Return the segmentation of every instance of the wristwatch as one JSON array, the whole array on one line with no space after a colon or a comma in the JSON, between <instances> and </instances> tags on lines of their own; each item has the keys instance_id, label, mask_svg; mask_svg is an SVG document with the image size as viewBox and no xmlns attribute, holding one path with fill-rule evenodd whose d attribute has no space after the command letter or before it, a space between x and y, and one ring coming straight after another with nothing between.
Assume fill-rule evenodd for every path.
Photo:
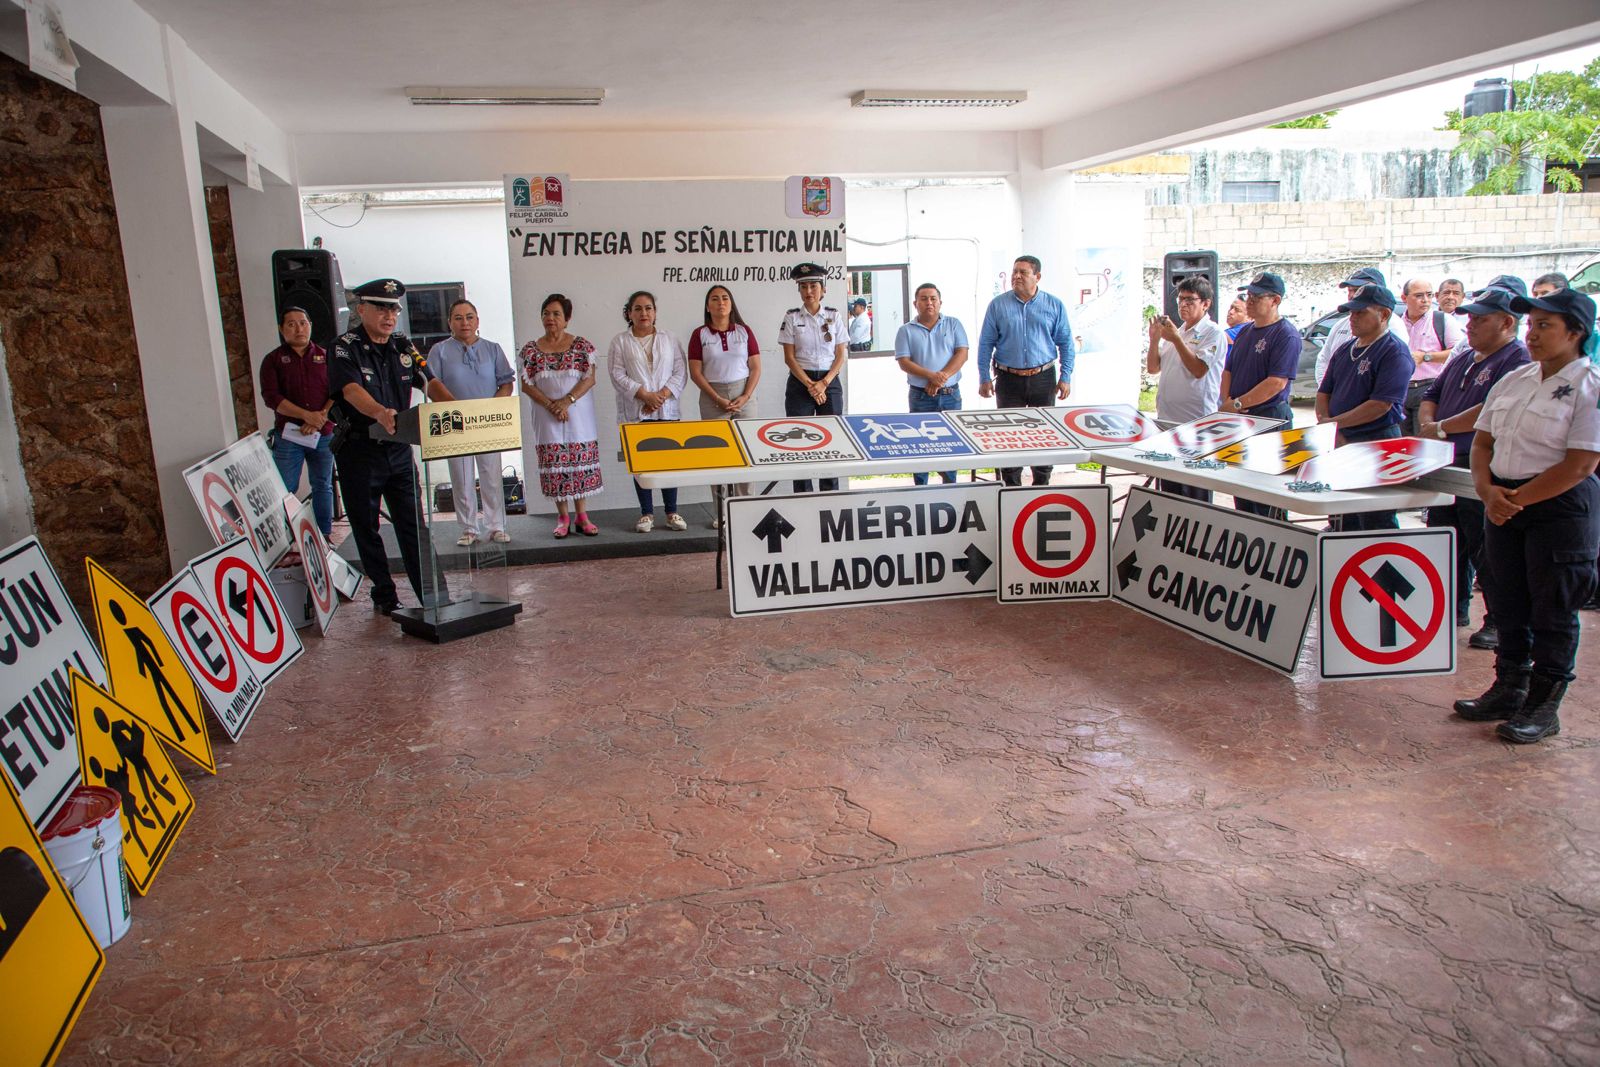
<instances>
[{"instance_id":1,"label":"wristwatch","mask_svg":"<svg viewBox=\"0 0 1600 1067\"><path fill-rule=\"evenodd\" d=\"M1435 424L1436 436L1441 440L1447 440L1449 435L1443 426L1441 421Z\"/></svg>"},{"instance_id":2,"label":"wristwatch","mask_svg":"<svg viewBox=\"0 0 1600 1067\"><path fill-rule=\"evenodd\" d=\"M1234 398L1232 402L1232 410L1236 412L1242 411L1242 401L1238 398Z\"/></svg>"}]
</instances>

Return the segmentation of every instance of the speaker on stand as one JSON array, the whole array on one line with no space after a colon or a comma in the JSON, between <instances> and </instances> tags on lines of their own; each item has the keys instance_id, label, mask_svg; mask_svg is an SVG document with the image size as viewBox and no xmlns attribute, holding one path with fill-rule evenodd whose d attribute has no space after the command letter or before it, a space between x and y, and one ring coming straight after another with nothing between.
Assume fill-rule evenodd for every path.
<instances>
[{"instance_id":1,"label":"speaker on stand","mask_svg":"<svg viewBox=\"0 0 1600 1067\"><path fill-rule=\"evenodd\" d=\"M272 259L276 310L280 322L286 307L304 308L311 321L313 342L326 349L330 347L334 339L346 331L349 318L348 300L336 257L329 251L318 249L275 250Z\"/></svg>"},{"instance_id":2,"label":"speaker on stand","mask_svg":"<svg viewBox=\"0 0 1600 1067\"><path fill-rule=\"evenodd\" d=\"M1163 261L1162 304L1164 314L1176 322L1179 318L1177 303L1177 285L1186 278L1197 275L1207 278L1213 291L1214 296L1209 313L1213 321L1221 322L1222 316L1231 300L1224 300L1218 290L1218 259L1216 251L1201 250L1165 254Z\"/></svg>"}]
</instances>

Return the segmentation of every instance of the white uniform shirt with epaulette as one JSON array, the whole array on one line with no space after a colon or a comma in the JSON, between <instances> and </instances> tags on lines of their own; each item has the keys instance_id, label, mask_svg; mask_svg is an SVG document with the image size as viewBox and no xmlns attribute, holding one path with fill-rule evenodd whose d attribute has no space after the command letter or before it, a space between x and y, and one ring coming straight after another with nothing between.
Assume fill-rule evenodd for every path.
<instances>
[{"instance_id":1,"label":"white uniform shirt with epaulette","mask_svg":"<svg viewBox=\"0 0 1600 1067\"><path fill-rule=\"evenodd\" d=\"M835 308L823 306L815 316L802 307L790 309L785 315L779 333L779 343L793 346L797 363L803 369L814 371L827 371L832 367L837 346L847 343L847 327L840 312Z\"/></svg>"},{"instance_id":2,"label":"white uniform shirt with epaulette","mask_svg":"<svg viewBox=\"0 0 1600 1067\"><path fill-rule=\"evenodd\" d=\"M1491 388L1474 426L1495 437L1491 473L1506 480L1534 478L1562 460L1568 450L1600 451L1600 371L1581 356L1547 378L1542 378L1542 366L1536 362L1509 372Z\"/></svg>"}]
</instances>

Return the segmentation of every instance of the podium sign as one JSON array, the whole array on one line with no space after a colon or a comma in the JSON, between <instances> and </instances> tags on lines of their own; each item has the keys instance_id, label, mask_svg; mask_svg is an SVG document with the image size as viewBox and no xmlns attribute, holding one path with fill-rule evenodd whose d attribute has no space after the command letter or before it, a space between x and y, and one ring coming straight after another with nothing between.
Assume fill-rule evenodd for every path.
<instances>
[{"instance_id":1,"label":"podium sign","mask_svg":"<svg viewBox=\"0 0 1600 1067\"><path fill-rule=\"evenodd\" d=\"M506 397L421 404L413 409L417 414L417 439L424 461L443 459L489 452L518 451L522 448L519 397L513 395Z\"/></svg>"}]
</instances>

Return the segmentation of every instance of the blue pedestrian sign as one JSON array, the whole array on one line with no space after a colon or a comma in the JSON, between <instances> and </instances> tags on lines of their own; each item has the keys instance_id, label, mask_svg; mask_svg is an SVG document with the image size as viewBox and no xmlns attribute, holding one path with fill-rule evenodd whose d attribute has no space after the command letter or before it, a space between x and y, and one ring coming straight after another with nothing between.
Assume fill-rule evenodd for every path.
<instances>
[{"instance_id":1,"label":"blue pedestrian sign","mask_svg":"<svg viewBox=\"0 0 1600 1067\"><path fill-rule=\"evenodd\" d=\"M975 450L941 412L925 413L899 413L845 416L851 432L868 458L872 460L938 458L976 455Z\"/></svg>"}]
</instances>

